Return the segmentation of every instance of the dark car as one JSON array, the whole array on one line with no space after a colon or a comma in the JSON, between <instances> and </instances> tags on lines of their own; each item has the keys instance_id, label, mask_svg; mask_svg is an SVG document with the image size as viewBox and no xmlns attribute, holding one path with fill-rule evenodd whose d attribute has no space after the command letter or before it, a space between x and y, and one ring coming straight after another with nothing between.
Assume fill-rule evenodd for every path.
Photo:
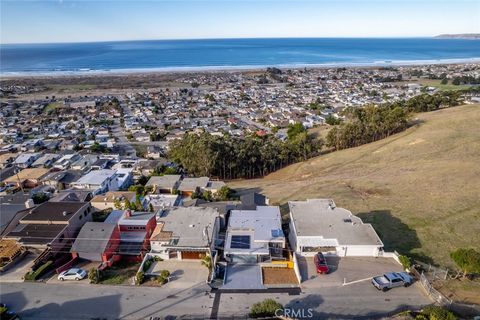
<instances>
[{"instance_id":1,"label":"dark car","mask_svg":"<svg viewBox=\"0 0 480 320\"><path fill-rule=\"evenodd\" d=\"M324 274L330 273L329 272L329 268L325 257L322 252L318 252L314 257L314 261L316 268L317 273Z\"/></svg>"}]
</instances>

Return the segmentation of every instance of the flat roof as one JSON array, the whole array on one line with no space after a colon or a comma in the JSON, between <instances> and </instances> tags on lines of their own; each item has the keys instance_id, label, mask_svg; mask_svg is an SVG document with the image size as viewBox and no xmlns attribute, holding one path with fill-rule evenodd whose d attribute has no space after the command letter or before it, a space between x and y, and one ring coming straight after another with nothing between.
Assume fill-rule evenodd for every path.
<instances>
[{"instance_id":1,"label":"flat roof","mask_svg":"<svg viewBox=\"0 0 480 320\"><path fill-rule=\"evenodd\" d=\"M281 218L280 211L278 206L260 206L255 210L232 210L229 218L227 231L240 230L254 230L254 237L253 241L257 241L266 242L284 237L281 225Z\"/></svg>"},{"instance_id":2,"label":"flat roof","mask_svg":"<svg viewBox=\"0 0 480 320\"><path fill-rule=\"evenodd\" d=\"M207 177L199 177L197 178L184 178L181 182L178 188L179 190L184 191L190 191L194 190L198 187L203 188L207 187L208 181L209 183L209 178Z\"/></svg>"},{"instance_id":3,"label":"flat roof","mask_svg":"<svg viewBox=\"0 0 480 320\"><path fill-rule=\"evenodd\" d=\"M156 186L160 188L171 189L173 189L181 178L181 175L166 175L162 176L152 176L148 181L145 186Z\"/></svg>"},{"instance_id":4,"label":"flat roof","mask_svg":"<svg viewBox=\"0 0 480 320\"><path fill-rule=\"evenodd\" d=\"M73 184L77 185L82 184L97 185L101 185L104 181L113 176L116 172L116 170L102 169L98 170L91 171L87 174L83 176L75 182Z\"/></svg>"},{"instance_id":5,"label":"flat roof","mask_svg":"<svg viewBox=\"0 0 480 320\"><path fill-rule=\"evenodd\" d=\"M163 223L162 232L171 232L173 238L179 239L174 246L181 247L204 247L208 246L207 240L204 236L204 230L206 226L210 226L208 229L210 240L212 240L213 227L219 214L217 210L213 208L189 207L175 207L170 209L165 210L159 218L157 219L159 223Z\"/></svg>"},{"instance_id":6,"label":"flat roof","mask_svg":"<svg viewBox=\"0 0 480 320\"><path fill-rule=\"evenodd\" d=\"M336 207L334 201L330 199L309 199L305 201L289 201L290 214L296 233L297 237L320 237L335 240L340 245L371 245L384 246L371 224L364 224L360 218L354 215L348 210Z\"/></svg>"}]
</instances>

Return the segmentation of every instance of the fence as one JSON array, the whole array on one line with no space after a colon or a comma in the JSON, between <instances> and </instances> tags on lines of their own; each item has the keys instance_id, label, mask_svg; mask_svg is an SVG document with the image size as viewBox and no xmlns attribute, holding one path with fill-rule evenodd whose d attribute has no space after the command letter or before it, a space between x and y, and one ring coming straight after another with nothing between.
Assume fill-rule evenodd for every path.
<instances>
[{"instance_id":1,"label":"fence","mask_svg":"<svg viewBox=\"0 0 480 320\"><path fill-rule=\"evenodd\" d=\"M452 300L449 299L444 296L432 286L427 278L423 272L422 272L419 280L422 285L426 291L427 293L434 301L443 306L449 306L452 304Z\"/></svg>"}]
</instances>

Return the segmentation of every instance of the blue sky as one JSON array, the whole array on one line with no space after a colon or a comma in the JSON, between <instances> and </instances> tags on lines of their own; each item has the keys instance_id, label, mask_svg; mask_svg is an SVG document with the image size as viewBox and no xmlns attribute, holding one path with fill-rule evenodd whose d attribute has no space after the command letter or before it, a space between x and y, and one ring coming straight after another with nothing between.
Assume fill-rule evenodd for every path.
<instances>
[{"instance_id":1,"label":"blue sky","mask_svg":"<svg viewBox=\"0 0 480 320\"><path fill-rule=\"evenodd\" d=\"M124 0L95 1L89 0L73 1L69 0L51 1L31 0L1 0L0 43L13 43L74 42L153 39L229 38L246 37L413 37L430 36L443 33L480 33L480 0L298 0L281 1L271 0L218 0L214 1L188 0L165 1L161 0L138 1Z\"/></svg>"}]
</instances>

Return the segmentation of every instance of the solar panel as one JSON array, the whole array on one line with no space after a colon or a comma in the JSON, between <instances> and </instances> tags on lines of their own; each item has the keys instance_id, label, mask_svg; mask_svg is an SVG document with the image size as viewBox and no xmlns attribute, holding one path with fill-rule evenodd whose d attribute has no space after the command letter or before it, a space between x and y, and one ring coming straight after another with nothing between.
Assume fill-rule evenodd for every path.
<instances>
[{"instance_id":1,"label":"solar panel","mask_svg":"<svg viewBox=\"0 0 480 320\"><path fill-rule=\"evenodd\" d=\"M231 246L229 247L236 249L250 249L250 236L248 235L232 235L231 240Z\"/></svg>"}]
</instances>

